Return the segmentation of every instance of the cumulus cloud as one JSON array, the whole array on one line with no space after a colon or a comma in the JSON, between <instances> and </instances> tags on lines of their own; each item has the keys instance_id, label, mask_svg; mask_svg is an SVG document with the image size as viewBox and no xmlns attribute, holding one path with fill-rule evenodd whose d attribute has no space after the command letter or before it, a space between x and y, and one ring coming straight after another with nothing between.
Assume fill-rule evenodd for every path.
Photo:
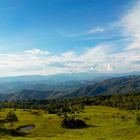
<instances>
[{"instance_id":1,"label":"cumulus cloud","mask_svg":"<svg viewBox=\"0 0 140 140\"><path fill-rule=\"evenodd\" d=\"M116 53L112 54L112 47L110 46L101 45L91 48L87 49L85 52L79 55L73 52L67 52L60 55L52 55L54 54L48 55L35 55L37 54L31 55L27 54L26 52L18 54L0 54L0 67L1 71L0 74L4 76L7 75L18 75L43 74L52 74L63 73L82 72L100 72L104 73L111 72L117 72L128 71L133 68L130 67L130 63L139 59L139 55L137 54L136 53L134 58L133 55L134 54L130 54L132 57L127 57L126 53L120 52L122 53ZM134 69L136 70L136 65L138 64L132 64L135 65Z\"/></svg>"},{"instance_id":2,"label":"cumulus cloud","mask_svg":"<svg viewBox=\"0 0 140 140\"><path fill-rule=\"evenodd\" d=\"M83 53L79 54L74 51L70 51L63 53L59 55L57 54L53 54L46 50L35 49L31 50L25 50L24 52L8 54L0 54L0 74L1 76L16 75L25 75L40 74L44 75L49 74L68 73L85 72L92 72L97 73L95 72L106 73L125 73L135 71L140 71L140 22L139 18L140 8L140 1L136 1L138 2L120 19L119 24L121 24L121 29L124 33L124 36L130 36L131 38L131 42L126 45L119 50L116 46L117 45L102 44L95 46L87 48ZM93 34L99 32L104 32L103 28L97 27L85 33L88 34Z\"/></svg>"},{"instance_id":3,"label":"cumulus cloud","mask_svg":"<svg viewBox=\"0 0 140 140\"><path fill-rule=\"evenodd\" d=\"M132 37L133 39L132 43L129 45L128 45L127 49L140 49L140 20L139 16L140 12L140 0L137 0L133 7L128 10L126 15L123 16L125 17L123 17L121 22L122 24L123 30L124 28L124 33Z\"/></svg>"},{"instance_id":4,"label":"cumulus cloud","mask_svg":"<svg viewBox=\"0 0 140 140\"><path fill-rule=\"evenodd\" d=\"M51 54L49 55L44 55L44 53L39 55L32 53L32 55L27 53L27 51L22 52L24 53L14 54L0 54L0 69L1 69L0 73L2 76L13 75L24 75L39 74L43 75L50 74L67 73L88 72L95 72L106 73L115 72L113 73L120 72L127 72L136 70L140 69L138 63L135 62L138 61L140 57L138 52L131 51L117 52L112 46L106 45L98 45L100 46L95 46L87 49L84 53L80 54L80 55L75 52L72 51L63 53L60 55Z\"/></svg>"}]
</instances>

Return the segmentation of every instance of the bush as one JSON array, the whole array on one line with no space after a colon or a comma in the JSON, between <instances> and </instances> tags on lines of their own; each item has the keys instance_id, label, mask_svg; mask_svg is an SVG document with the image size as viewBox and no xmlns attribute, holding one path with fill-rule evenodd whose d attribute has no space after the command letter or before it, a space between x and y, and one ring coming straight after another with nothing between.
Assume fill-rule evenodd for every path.
<instances>
[{"instance_id":1,"label":"bush","mask_svg":"<svg viewBox=\"0 0 140 140\"><path fill-rule=\"evenodd\" d=\"M83 120L71 118L67 117L68 118L64 118L62 121L62 127L67 128L74 129L78 128L82 128L87 127L87 125Z\"/></svg>"},{"instance_id":2,"label":"bush","mask_svg":"<svg viewBox=\"0 0 140 140\"><path fill-rule=\"evenodd\" d=\"M11 111L11 112L8 113L5 119L6 123L7 122L13 123L11 122L17 122L18 120L18 119L15 113Z\"/></svg>"}]
</instances>

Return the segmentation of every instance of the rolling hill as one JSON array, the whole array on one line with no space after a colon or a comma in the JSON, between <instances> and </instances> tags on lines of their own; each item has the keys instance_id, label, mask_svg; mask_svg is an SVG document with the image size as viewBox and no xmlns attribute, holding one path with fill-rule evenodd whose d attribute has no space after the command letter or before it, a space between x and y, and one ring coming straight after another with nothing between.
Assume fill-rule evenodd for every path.
<instances>
[{"instance_id":1,"label":"rolling hill","mask_svg":"<svg viewBox=\"0 0 140 140\"><path fill-rule=\"evenodd\" d=\"M54 99L71 98L89 96L106 95L119 94L136 93L140 92L140 76L127 76L125 77L120 77L112 78L95 83L94 82L84 83L83 85L81 84L78 86L72 86L67 89L67 88L62 90L60 87L60 90L52 90L52 87L50 90L46 88L46 90L28 89L22 89L15 92L15 91L11 93L7 94L0 94L0 100L13 100L32 99ZM67 84L69 83L67 80Z\"/></svg>"},{"instance_id":2,"label":"rolling hill","mask_svg":"<svg viewBox=\"0 0 140 140\"><path fill-rule=\"evenodd\" d=\"M140 76L129 76L127 77L123 77L113 78L105 80L102 81L94 84L92 84L75 89L69 90L64 93L59 93L53 96L56 98L60 98L58 97L65 98L71 98L78 97L89 96L106 95L119 94L136 93L140 92Z\"/></svg>"},{"instance_id":3,"label":"rolling hill","mask_svg":"<svg viewBox=\"0 0 140 140\"><path fill-rule=\"evenodd\" d=\"M17 92L23 90L32 90L43 91L54 90L56 91L61 90L65 90L86 85L90 82L93 83L100 81L108 78L112 76L110 75L101 74L85 73L75 73L71 74L62 74L43 76L38 75L26 76L8 77L1 77L0 80L0 94L9 94L15 92Z\"/></svg>"}]
</instances>

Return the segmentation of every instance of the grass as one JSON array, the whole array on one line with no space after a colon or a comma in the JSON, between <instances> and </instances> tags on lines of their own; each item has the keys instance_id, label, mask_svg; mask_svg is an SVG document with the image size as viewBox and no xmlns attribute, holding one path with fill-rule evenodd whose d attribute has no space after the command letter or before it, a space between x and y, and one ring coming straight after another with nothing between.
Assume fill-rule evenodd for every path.
<instances>
[{"instance_id":1,"label":"grass","mask_svg":"<svg viewBox=\"0 0 140 140\"><path fill-rule=\"evenodd\" d=\"M85 121L89 126L89 127L81 129L70 129L62 128L61 125L61 121L62 119L56 115L43 113L45 112L44 111L40 111L39 115L35 115L28 111L29 110L25 111L21 109L16 110L16 113L18 117L19 121L15 123L14 127L17 128L24 125L33 124L35 125L35 128L24 132L28 134L24 137L13 137L11 136L7 133L0 134L0 139L3 140L139 140L140 138L140 126L135 123L136 119L136 115L139 111L125 111L119 110L115 108L99 106L87 106L84 112L82 113L77 114L79 118L85 120ZM0 112L0 119L4 118L8 112L10 110L6 108L5 112ZM3 127L8 130L9 130L9 125L8 123Z\"/></svg>"}]
</instances>

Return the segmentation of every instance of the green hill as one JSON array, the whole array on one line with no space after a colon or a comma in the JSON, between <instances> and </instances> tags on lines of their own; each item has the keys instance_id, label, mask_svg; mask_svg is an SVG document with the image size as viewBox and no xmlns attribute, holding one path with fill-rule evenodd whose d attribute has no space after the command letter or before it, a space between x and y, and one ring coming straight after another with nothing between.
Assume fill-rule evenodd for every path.
<instances>
[{"instance_id":1,"label":"green hill","mask_svg":"<svg viewBox=\"0 0 140 140\"><path fill-rule=\"evenodd\" d=\"M61 127L61 123L62 119L56 115L54 114L48 114L43 111L40 110L40 115L34 115L27 109L26 111L21 109L17 109L15 113L16 113L18 118L19 118L19 121L14 124L15 129L19 127L31 124L34 125L34 128L30 130L23 130L27 135L23 137L17 137L11 136L7 133L6 129L1 129L0 132L0 139L5 140L73 140L125 140L139 140L140 138L140 126L135 123L136 119L136 115L139 111L134 111L132 112L119 110L115 108L98 106L86 106L86 107L83 113L75 114L76 115L83 120L89 125L89 127L81 129L69 129L63 128ZM9 109L7 109L3 112L1 112L1 119L5 117ZM9 128L9 124L5 124L5 128Z\"/></svg>"}]
</instances>

